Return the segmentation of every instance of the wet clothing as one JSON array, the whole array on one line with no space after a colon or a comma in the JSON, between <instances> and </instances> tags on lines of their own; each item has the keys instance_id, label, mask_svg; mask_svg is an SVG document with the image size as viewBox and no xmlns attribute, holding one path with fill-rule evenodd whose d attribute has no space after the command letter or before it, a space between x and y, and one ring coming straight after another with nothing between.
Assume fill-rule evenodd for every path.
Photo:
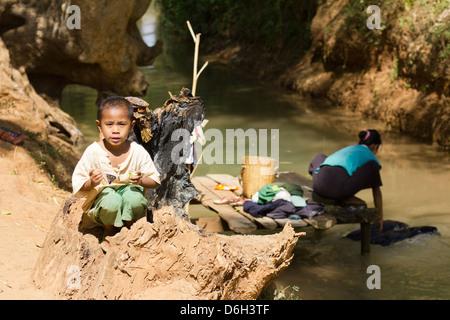
<instances>
[{"instance_id":1,"label":"wet clothing","mask_svg":"<svg viewBox=\"0 0 450 320\"><path fill-rule=\"evenodd\" d=\"M324 198L340 201L353 196L360 191L364 189L378 187L382 186L381 178L379 173L381 166L373 154L366 146L359 145L357 146L351 146L340 150L328 157L323 154L318 154L310 164L309 171L313 178L313 190L320 196Z\"/></svg>"},{"instance_id":2,"label":"wet clothing","mask_svg":"<svg viewBox=\"0 0 450 320\"><path fill-rule=\"evenodd\" d=\"M404 223L396 221L392 221L388 220L383 222L383 227L382 231L379 231L379 226L376 224L371 225L371 244L377 244L383 246L390 246L394 243L422 234L435 235L439 235L437 228L432 226L410 227ZM357 241L361 241L361 234L360 230L355 230L347 235L346 238L351 239Z\"/></svg>"}]
</instances>

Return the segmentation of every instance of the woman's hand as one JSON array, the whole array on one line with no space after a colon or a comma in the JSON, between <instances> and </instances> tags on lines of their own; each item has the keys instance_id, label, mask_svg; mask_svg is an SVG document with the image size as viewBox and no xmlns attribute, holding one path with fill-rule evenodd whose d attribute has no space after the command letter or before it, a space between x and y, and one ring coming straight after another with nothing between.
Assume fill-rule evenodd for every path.
<instances>
[{"instance_id":1,"label":"woman's hand","mask_svg":"<svg viewBox=\"0 0 450 320\"><path fill-rule=\"evenodd\" d=\"M379 222L379 232L382 232L383 230L383 219L381 218Z\"/></svg>"}]
</instances>

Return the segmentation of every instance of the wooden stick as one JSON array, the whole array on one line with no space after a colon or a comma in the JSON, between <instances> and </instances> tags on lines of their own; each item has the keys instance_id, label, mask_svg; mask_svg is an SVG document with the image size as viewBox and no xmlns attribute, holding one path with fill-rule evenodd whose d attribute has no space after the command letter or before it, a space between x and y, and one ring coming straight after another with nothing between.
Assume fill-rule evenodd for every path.
<instances>
[{"instance_id":1,"label":"wooden stick","mask_svg":"<svg viewBox=\"0 0 450 320\"><path fill-rule=\"evenodd\" d=\"M198 61L198 56L200 41L200 34L197 34L196 37L195 46L194 65L193 78L192 93L194 97L196 94L196 90L198 79L197 73Z\"/></svg>"},{"instance_id":2,"label":"wooden stick","mask_svg":"<svg viewBox=\"0 0 450 320\"><path fill-rule=\"evenodd\" d=\"M205 148L203 148L200 158L198 159L196 164L195 165L193 170L190 175L190 178L191 180L199 164L203 157L205 150Z\"/></svg>"},{"instance_id":3,"label":"wooden stick","mask_svg":"<svg viewBox=\"0 0 450 320\"><path fill-rule=\"evenodd\" d=\"M203 70L207 67L208 63L209 62L205 62L205 63L197 74L197 79L198 79Z\"/></svg>"},{"instance_id":4,"label":"wooden stick","mask_svg":"<svg viewBox=\"0 0 450 320\"><path fill-rule=\"evenodd\" d=\"M194 42L196 41L196 37L191 25L189 21L187 21L187 24L190 32L192 36Z\"/></svg>"},{"instance_id":5,"label":"wooden stick","mask_svg":"<svg viewBox=\"0 0 450 320\"><path fill-rule=\"evenodd\" d=\"M201 34L200 33L196 34L195 33L189 21L186 21L188 28L193 39L195 45L194 60L193 74L192 89L191 91L193 96L197 95L196 94L196 89L199 77L202 72L206 67L208 65L208 61L204 64L199 72L197 71L198 67L198 58L200 42L200 38Z\"/></svg>"}]
</instances>

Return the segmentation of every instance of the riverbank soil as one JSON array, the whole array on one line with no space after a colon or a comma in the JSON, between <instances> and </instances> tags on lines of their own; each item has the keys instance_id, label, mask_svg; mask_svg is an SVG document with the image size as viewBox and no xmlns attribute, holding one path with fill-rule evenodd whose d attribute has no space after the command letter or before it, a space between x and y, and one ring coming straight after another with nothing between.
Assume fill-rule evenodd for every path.
<instances>
[{"instance_id":1,"label":"riverbank soil","mask_svg":"<svg viewBox=\"0 0 450 320\"><path fill-rule=\"evenodd\" d=\"M73 143L81 137L72 119L58 108L51 106L38 95L30 84L24 71L11 67L8 51L0 38L0 126L7 128L27 136L26 140L19 147L0 139L0 299L53 299L52 295L36 290L31 281L31 273L51 223L56 213L60 211L65 198L69 196L70 180L79 153Z\"/></svg>"},{"instance_id":2,"label":"riverbank soil","mask_svg":"<svg viewBox=\"0 0 450 320\"><path fill-rule=\"evenodd\" d=\"M0 257L0 299L55 299L56 297L49 293L36 289L32 282L31 275L47 233L54 217L61 209L65 200L71 193L55 187L45 171L38 166L24 147L16 146L0 140Z\"/></svg>"}]
</instances>

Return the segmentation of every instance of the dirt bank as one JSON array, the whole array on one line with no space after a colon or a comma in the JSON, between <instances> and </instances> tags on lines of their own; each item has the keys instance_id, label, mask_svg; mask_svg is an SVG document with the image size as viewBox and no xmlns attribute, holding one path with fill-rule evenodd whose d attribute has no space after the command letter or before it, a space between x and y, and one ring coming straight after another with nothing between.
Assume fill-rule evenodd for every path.
<instances>
[{"instance_id":1,"label":"dirt bank","mask_svg":"<svg viewBox=\"0 0 450 320\"><path fill-rule=\"evenodd\" d=\"M56 297L48 293L36 289L31 280L31 274L53 218L61 209L64 199L68 197L69 193L55 187L45 171L40 168L26 150L22 147L17 147L3 141L0 141L0 232L0 284L0 299L55 299Z\"/></svg>"},{"instance_id":2,"label":"dirt bank","mask_svg":"<svg viewBox=\"0 0 450 320\"><path fill-rule=\"evenodd\" d=\"M59 212L64 201L70 193L61 188L68 189L71 175L78 153L73 143L80 137L72 119L58 108L52 107L36 94L25 73L11 66L8 52L0 39L0 125L27 135L28 137L22 146L16 146L0 139L0 258L0 299L54 299L54 296L35 289L31 281L31 273L53 218Z\"/></svg>"}]
</instances>

